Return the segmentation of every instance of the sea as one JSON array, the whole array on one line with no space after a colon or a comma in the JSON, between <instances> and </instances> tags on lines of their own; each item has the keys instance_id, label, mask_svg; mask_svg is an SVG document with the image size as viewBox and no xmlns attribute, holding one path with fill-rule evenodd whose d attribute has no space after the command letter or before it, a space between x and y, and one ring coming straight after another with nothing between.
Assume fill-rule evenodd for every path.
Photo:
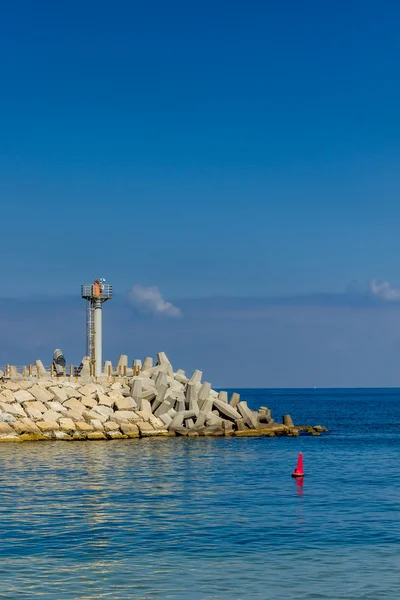
<instances>
[{"instance_id":1,"label":"sea","mask_svg":"<svg viewBox=\"0 0 400 600\"><path fill-rule=\"evenodd\" d=\"M400 599L400 389L322 389L294 390L248 389L239 391L253 409L261 405L270 407L276 421L289 412L296 424L326 425L330 432L320 436L237 438L179 438L84 442L0 443L0 599L106 600L207 599L254 600ZM305 481L291 479L299 452L304 454Z\"/></svg>"}]
</instances>

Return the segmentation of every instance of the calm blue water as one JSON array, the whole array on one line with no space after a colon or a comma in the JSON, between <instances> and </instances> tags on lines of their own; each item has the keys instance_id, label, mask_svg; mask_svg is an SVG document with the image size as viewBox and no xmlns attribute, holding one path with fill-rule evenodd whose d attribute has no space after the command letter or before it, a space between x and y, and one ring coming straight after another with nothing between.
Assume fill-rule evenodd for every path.
<instances>
[{"instance_id":1,"label":"calm blue water","mask_svg":"<svg viewBox=\"0 0 400 600\"><path fill-rule=\"evenodd\" d=\"M332 432L320 437L227 439L223 438L171 439L100 442L0 444L1 483L0 512L0 598L59 599L232 599L289 600L334 599L396 599L400 597L400 390L316 390L302 391L242 390L251 406L267 405L276 417L289 411L297 424L326 424ZM290 476L300 450L304 455L306 477L302 488Z\"/></svg>"}]
</instances>

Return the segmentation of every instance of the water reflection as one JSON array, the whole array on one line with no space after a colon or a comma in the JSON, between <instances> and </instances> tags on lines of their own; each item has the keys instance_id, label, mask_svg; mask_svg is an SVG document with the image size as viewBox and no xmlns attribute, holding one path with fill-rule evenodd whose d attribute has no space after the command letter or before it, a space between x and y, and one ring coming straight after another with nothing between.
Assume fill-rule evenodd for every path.
<instances>
[{"instance_id":1,"label":"water reflection","mask_svg":"<svg viewBox=\"0 0 400 600\"><path fill-rule=\"evenodd\" d=\"M302 478L296 478L294 479L296 487L296 491L297 495L303 495L304 491L304 478L300 477Z\"/></svg>"},{"instance_id":2,"label":"water reflection","mask_svg":"<svg viewBox=\"0 0 400 600\"><path fill-rule=\"evenodd\" d=\"M351 453L331 445L325 455L319 439L303 440L313 458L316 474L325 472L328 459L334 463L329 481L314 476L305 494L304 479L290 479L287 468L296 439L173 439L169 439L104 442L0 445L1 483L0 521L0 598L57 599L179 599L236 599L249 597L259 600L295 597L300 600L313 597L340 598L332 594L339 588L327 584L332 572L343 579L343 590L357 567L361 573L368 559L361 549L375 543L378 524L381 544L388 543L388 550L377 556L374 568L385 575L385 586L394 586L396 557L394 540L400 536L396 503L392 503L392 519L382 523L379 513L389 495L381 480L377 486L366 478L362 485L369 486L367 495L360 490L360 482L350 476L337 485L344 472L351 470ZM363 581L363 591L374 590L374 583L368 573ZM369 464L369 457L357 454L357 470ZM356 544L360 551L351 553L345 544ZM320 551L329 546L329 561ZM331 493L332 484L337 491L334 498ZM368 521L365 514L374 514ZM389 574L385 565L392 565Z\"/></svg>"}]
</instances>

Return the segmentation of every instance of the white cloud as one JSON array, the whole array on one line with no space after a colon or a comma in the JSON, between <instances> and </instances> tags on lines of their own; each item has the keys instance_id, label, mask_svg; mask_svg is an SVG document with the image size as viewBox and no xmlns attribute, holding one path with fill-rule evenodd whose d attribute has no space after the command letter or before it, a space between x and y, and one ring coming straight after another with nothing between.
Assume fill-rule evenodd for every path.
<instances>
[{"instance_id":1,"label":"white cloud","mask_svg":"<svg viewBox=\"0 0 400 600\"><path fill-rule=\"evenodd\" d=\"M370 283L370 292L373 296L377 297L382 300L387 301L400 301L400 289L394 286L388 282L381 282L373 279Z\"/></svg>"},{"instance_id":2,"label":"white cloud","mask_svg":"<svg viewBox=\"0 0 400 600\"><path fill-rule=\"evenodd\" d=\"M181 316L181 310L169 302L164 300L158 288L156 287L146 287L139 284L135 284L130 288L129 296L131 303L134 307L143 312L154 314L160 314L172 317L177 317Z\"/></svg>"}]
</instances>

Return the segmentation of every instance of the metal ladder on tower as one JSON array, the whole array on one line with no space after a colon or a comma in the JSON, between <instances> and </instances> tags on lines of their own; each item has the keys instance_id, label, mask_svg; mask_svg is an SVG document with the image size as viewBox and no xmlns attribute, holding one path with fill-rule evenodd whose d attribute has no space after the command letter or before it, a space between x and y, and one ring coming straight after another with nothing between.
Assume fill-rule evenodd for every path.
<instances>
[{"instance_id":1,"label":"metal ladder on tower","mask_svg":"<svg viewBox=\"0 0 400 600\"><path fill-rule=\"evenodd\" d=\"M93 312L93 308L91 300L87 299L86 306L86 354L90 359L93 364L94 358L94 325Z\"/></svg>"}]
</instances>

